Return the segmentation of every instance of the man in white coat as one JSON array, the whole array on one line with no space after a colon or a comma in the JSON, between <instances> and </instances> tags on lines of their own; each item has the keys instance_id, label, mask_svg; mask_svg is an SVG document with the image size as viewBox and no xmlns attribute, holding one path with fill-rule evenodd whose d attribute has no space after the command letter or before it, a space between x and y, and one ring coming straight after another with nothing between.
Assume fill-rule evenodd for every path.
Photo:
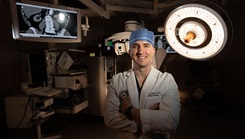
<instances>
[{"instance_id":1,"label":"man in white coat","mask_svg":"<svg viewBox=\"0 0 245 139\"><path fill-rule=\"evenodd\" d=\"M179 122L180 108L180 103L178 87L172 75L166 72L163 73L152 66L152 59L156 51L154 47L154 35L152 31L149 31L145 28L143 28L132 32L129 40L130 46L129 54L133 61L133 68L118 74L113 77L108 87L108 92L106 98L104 116L105 125L110 128L119 129L117 133L117 139L169 139L169 133L176 131Z\"/></svg>"}]
</instances>

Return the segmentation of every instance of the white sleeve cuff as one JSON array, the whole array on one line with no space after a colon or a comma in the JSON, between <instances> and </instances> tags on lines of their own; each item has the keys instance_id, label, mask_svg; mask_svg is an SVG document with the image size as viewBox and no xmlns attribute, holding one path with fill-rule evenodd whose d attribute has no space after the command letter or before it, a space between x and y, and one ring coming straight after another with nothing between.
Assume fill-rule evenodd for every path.
<instances>
[{"instance_id":1,"label":"white sleeve cuff","mask_svg":"<svg viewBox=\"0 0 245 139\"><path fill-rule=\"evenodd\" d=\"M151 130L151 123L150 122L148 112L149 114L148 109L141 109L140 111L140 115L142 127L142 132L144 132L142 133L147 132Z\"/></svg>"},{"instance_id":2,"label":"white sleeve cuff","mask_svg":"<svg viewBox=\"0 0 245 139\"><path fill-rule=\"evenodd\" d=\"M128 129L129 132L133 133L137 132L138 127L137 126L136 122L134 121L132 121L130 127Z\"/></svg>"}]
</instances>

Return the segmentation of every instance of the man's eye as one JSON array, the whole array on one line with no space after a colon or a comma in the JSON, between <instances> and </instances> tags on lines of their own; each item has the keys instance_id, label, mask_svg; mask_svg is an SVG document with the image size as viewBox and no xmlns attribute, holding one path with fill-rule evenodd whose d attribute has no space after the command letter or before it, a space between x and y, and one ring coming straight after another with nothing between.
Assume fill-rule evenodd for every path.
<instances>
[{"instance_id":1,"label":"man's eye","mask_svg":"<svg viewBox=\"0 0 245 139\"><path fill-rule=\"evenodd\" d=\"M132 45L132 48L137 48L139 46L137 45Z\"/></svg>"}]
</instances>

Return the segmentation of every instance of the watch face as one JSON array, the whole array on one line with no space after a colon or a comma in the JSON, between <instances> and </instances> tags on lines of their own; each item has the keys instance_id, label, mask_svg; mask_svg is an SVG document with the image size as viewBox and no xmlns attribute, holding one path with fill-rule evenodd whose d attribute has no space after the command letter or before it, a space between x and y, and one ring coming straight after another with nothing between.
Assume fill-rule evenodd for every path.
<instances>
[{"instance_id":1,"label":"watch face","mask_svg":"<svg viewBox=\"0 0 245 139\"><path fill-rule=\"evenodd\" d=\"M119 94L120 97L125 97L123 98L129 99L129 95L127 90L122 90Z\"/></svg>"},{"instance_id":2,"label":"watch face","mask_svg":"<svg viewBox=\"0 0 245 139\"><path fill-rule=\"evenodd\" d=\"M217 12L210 8L206 6L199 4L187 4L179 7L173 10L169 15L166 20L164 28L166 38L169 44L176 52L185 57L198 60L207 59L212 57L218 54L224 47L227 41L228 31L225 23L223 19Z\"/></svg>"}]
</instances>

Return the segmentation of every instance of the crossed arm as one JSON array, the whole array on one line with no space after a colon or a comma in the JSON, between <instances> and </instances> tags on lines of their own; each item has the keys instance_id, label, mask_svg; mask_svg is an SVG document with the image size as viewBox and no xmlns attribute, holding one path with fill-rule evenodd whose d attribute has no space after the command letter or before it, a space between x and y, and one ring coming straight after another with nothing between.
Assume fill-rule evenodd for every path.
<instances>
[{"instance_id":1,"label":"crossed arm","mask_svg":"<svg viewBox=\"0 0 245 139\"><path fill-rule=\"evenodd\" d=\"M119 109L121 113L127 116L127 117L135 122L136 122L137 126L140 127L141 127L140 111L139 109L133 107L130 101L131 100L129 100L122 95L118 96L120 97L120 103L121 101L120 109ZM159 109L159 103L154 104L152 107L151 107L148 109L155 110ZM127 113L127 111L131 111L128 114L130 115L127 115L126 111Z\"/></svg>"}]
</instances>

